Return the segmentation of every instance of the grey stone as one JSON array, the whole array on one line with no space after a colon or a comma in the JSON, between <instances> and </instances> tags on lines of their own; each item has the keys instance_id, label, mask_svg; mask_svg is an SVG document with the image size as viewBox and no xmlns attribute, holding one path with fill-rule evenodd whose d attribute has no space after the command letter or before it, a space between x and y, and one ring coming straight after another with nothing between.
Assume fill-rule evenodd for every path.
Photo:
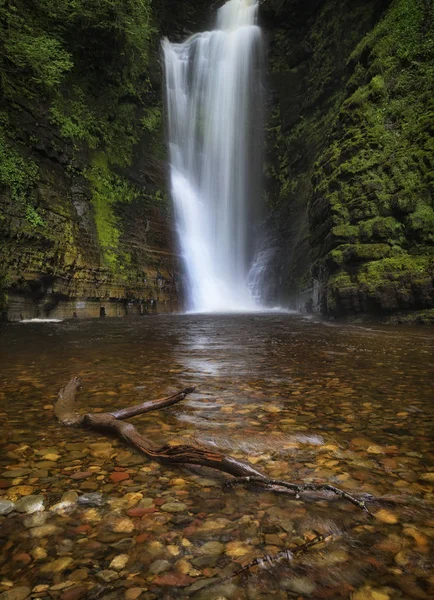
<instances>
[{"instance_id":1,"label":"grey stone","mask_svg":"<svg viewBox=\"0 0 434 600\"><path fill-rule=\"evenodd\" d=\"M43 512L39 512L32 514L25 518L24 521L24 525L25 527L31 529L29 528L39 527L45 524L46 521L48 517L47 513Z\"/></svg>"},{"instance_id":2,"label":"grey stone","mask_svg":"<svg viewBox=\"0 0 434 600\"><path fill-rule=\"evenodd\" d=\"M13 511L15 510L15 506L14 502L10 501L11 500L0 499L0 516L5 516L9 514Z\"/></svg>"},{"instance_id":3,"label":"grey stone","mask_svg":"<svg viewBox=\"0 0 434 600\"><path fill-rule=\"evenodd\" d=\"M44 495L30 495L20 498L16 503L15 508L18 512L23 513L32 514L38 512L44 511Z\"/></svg>"},{"instance_id":4,"label":"grey stone","mask_svg":"<svg viewBox=\"0 0 434 600\"><path fill-rule=\"evenodd\" d=\"M105 505L105 501L102 494L98 492L91 492L84 494L78 498L78 504L86 506L90 506L97 507Z\"/></svg>"},{"instance_id":5,"label":"grey stone","mask_svg":"<svg viewBox=\"0 0 434 600\"><path fill-rule=\"evenodd\" d=\"M187 505L182 503L176 502L168 502L161 506L161 510L165 512L173 513L174 512L182 512L188 510L188 509Z\"/></svg>"}]
</instances>

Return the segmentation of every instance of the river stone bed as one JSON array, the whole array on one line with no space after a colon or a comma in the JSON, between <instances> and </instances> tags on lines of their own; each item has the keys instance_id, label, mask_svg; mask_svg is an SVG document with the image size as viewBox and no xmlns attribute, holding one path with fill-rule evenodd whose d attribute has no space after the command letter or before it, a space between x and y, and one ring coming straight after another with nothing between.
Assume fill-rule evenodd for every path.
<instances>
[{"instance_id":1,"label":"river stone bed","mask_svg":"<svg viewBox=\"0 0 434 600\"><path fill-rule=\"evenodd\" d=\"M426 599L434 598L433 553L434 530L433 495L434 474L432 436L432 333L414 329L331 327L289 316L229 319L172 316L138 321L129 325L117 321L39 326L6 326L9 353L1 358L0 417L5 426L0 453L0 600L18 600L28 598L72 600L86 598L140 600L187 598L210 600L313 598L365 600ZM370 494L381 500L371 503L374 519L351 504L326 494L303 495L300 499L239 488L225 492L222 485L227 476L204 469L189 470L152 463L117 439L94 432L58 426L52 412L58 390L72 374L81 374L85 384L77 403L85 410L101 412L169 394L188 385L198 385L198 391L178 406L132 419L137 428L155 442L187 443L198 442L245 460L269 476L299 482L328 482L354 494ZM232 579L229 575L252 560L307 541L320 533L332 538L293 561L268 562Z\"/></svg>"}]
</instances>

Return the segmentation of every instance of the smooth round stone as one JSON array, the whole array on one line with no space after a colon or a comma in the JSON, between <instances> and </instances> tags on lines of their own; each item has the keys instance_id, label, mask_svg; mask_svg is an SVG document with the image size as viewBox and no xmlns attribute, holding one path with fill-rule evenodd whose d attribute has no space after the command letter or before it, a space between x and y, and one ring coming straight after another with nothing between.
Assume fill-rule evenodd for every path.
<instances>
[{"instance_id":1,"label":"smooth round stone","mask_svg":"<svg viewBox=\"0 0 434 600\"><path fill-rule=\"evenodd\" d=\"M44 511L44 495L29 495L21 498L17 501L15 505L15 509L17 512L31 514L38 512Z\"/></svg>"},{"instance_id":2,"label":"smooth round stone","mask_svg":"<svg viewBox=\"0 0 434 600\"><path fill-rule=\"evenodd\" d=\"M135 587L129 589L125 591L125 600L136 600L142 594L143 590L142 588Z\"/></svg>"},{"instance_id":3,"label":"smooth round stone","mask_svg":"<svg viewBox=\"0 0 434 600\"><path fill-rule=\"evenodd\" d=\"M42 538L50 536L60 532L60 528L55 526L51 524L47 524L47 525L38 526L31 529L30 530L32 537L37 538Z\"/></svg>"},{"instance_id":4,"label":"smooth round stone","mask_svg":"<svg viewBox=\"0 0 434 600\"><path fill-rule=\"evenodd\" d=\"M164 560L157 560L150 565L149 570L152 574L156 574L157 575L163 572L167 571L171 568L171 564L168 561Z\"/></svg>"},{"instance_id":5,"label":"smooth round stone","mask_svg":"<svg viewBox=\"0 0 434 600\"><path fill-rule=\"evenodd\" d=\"M32 470L25 468L23 469L14 469L3 472L1 475L2 478L9 478L13 479L23 477L29 474ZM19 589L21 588L17 588L15 589Z\"/></svg>"},{"instance_id":6,"label":"smooth round stone","mask_svg":"<svg viewBox=\"0 0 434 600\"><path fill-rule=\"evenodd\" d=\"M0 600L25 600L29 596L31 592L30 588L23 586L18 586L1 594L0 595Z\"/></svg>"},{"instance_id":7,"label":"smooth round stone","mask_svg":"<svg viewBox=\"0 0 434 600\"><path fill-rule=\"evenodd\" d=\"M59 573L63 571L69 567L73 563L73 559L68 556L64 556L53 561L41 567L41 573Z\"/></svg>"},{"instance_id":8,"label":"smooth round stone","mask_svg":"<svg viewBox=\"0 0 434 600\"><path fill-rule=\"evenodd\" d=\"M171 513L176 512L182 512L188 510L188 508L186 504L175 502L169 502L167 503L162 505L161 508L162 511Z\"/></svg>"},{"instance_id":9,"label":"smooth round stone","mask_svg":"<svg viewBox=\"0 0 434 600\"><path fill-rule=\"evenodd\" d=\"M225 544L215 541L211 541L206 543L200 548L201 553L209 555L219 555L224 553L225 549Z\"/></svg>"},{"instance_id":10,"label":"smooth round stone","mask_svg":"<svg viewBox=\"0 0 434 600\"><path fill-rule=\"evenodd\" d=\"M48 515L44 512L37 512L35 513L30 515L24 519L24 526L29 529L33 528L34 527L38 527L44 525L47 519Z\"/></svg>"},{"instance_id":11,"label":"smooth round stone","mask_svg":"<svg viewBox=\"0 0 434 600\"><path fill-rule=\"evenodd\" d=\"M0 516L5 516L9 514L15 510L15 503L9 500L0 499Z\"/></svg>"}]
</instances>

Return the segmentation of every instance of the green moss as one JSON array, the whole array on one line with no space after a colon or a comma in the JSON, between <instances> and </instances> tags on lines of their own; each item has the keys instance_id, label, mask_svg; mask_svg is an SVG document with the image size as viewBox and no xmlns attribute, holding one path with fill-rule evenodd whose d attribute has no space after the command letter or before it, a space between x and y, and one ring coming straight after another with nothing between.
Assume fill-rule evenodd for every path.
<instances>
[{"instance_id":1,"label":"green moss","mask_svg":"<svg viewBox=\"0 0 434 600\"><path fill-rule=\"evenodd\" d=\"M414 277L418 272L418 255L424 265L424 248L434 242L434 213L432 205L434 172L433 136L434 110L432 87L434 80L434 31L425 25L434 17L434 8L421 0L395 0L377 26L366 36L349 57L348 64L353 70L346 89L346 100L341 104L328 147L322 153L317 162L314 175L315 185L312 210L312 236L313 254L320 261L326 248L325 262L331 275L338 269L358 270L361 278L353 277L353 283L368 291L368 278L373 277L368 292L374 295L385 275L396 269L403 296L409 295ZM335 225L325 245L323 229L331 216ZM330 251L330 239L334 247ZM403 265L407 265L404 276Z\"/></svg>"},{"instance_id":2,"label":"green moss","mask_svg":"<svg viewBox=\"0 0 434 600\"><path fill-rule=\"evenodd\" d=\"M384 258L384 259L371 262L363 267L358 274L358 280L362 287L371 292L375 292L382 284L393 282L406 286L417 283L420 284L431 282L434 274L434 259L430 256L420 256L403 255L396 257Z\"/></svg>"},{"instance_id":3,"label":"green moss","mask_svg":"<svg viewBox=\"0 0 434 600\"><path fill-rule=\"evenodd\" d=\"M92 167L86 174L91 185L92 195L92 203L94 210L95 222L99 244L101 248L104 262L111 270L122 271L129 262L129 256L118 247L121 234L120 224L114 210L116 205L120 203L129 203L138 198L139 192L124 178L114 173L110 167L106 155L100 153L95 155L92 161Z\"/></svg>"}]
</instances>

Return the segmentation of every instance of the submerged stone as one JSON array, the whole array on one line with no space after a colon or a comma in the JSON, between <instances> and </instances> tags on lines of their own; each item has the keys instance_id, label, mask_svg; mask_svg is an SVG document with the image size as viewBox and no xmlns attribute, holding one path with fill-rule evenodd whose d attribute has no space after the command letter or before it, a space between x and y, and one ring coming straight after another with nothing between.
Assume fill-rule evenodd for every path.
<instances>
[{"instance_id":1,"label":"submerged stone","mask_svg":"<svg viewBox=\"0 0 434 600\"><path fill-rule=\"evenodd\" d=\"M10 501L11 500L0 499L0 516L6 516L15 510L15 506L14 502Z\"/></svg>"}]
</instances>

